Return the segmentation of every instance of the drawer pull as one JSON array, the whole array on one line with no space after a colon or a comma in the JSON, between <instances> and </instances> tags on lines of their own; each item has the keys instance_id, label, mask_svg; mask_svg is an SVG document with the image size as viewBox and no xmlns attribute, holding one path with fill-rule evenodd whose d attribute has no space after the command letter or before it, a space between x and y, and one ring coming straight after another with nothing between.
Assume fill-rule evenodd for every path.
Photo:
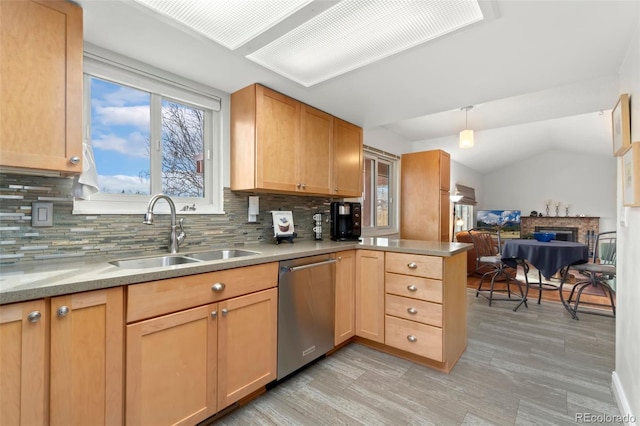
<instances>
[{"instance_id":1,"label":"drawer pull","mask_svg":"<svg viewBox=\"0 0 640 426\"><path fill-rule=\"evenodd\" d=\"M417 341L417 337L413 335L408 335L407 338L408 341L412 342L412 343Z\"/></svg>"},{"instance_id":2,"label":"drawer pull","mask_svg":"<svg viewBox=\"0 0 640 426\"><path fill-rule=\"evenodd\" d=\"M212 291L214 291L219 292L224 290L225 286L225 284L223 283L216 283L211 287Z\"/></svg>"},{"instance_id":3,"label":"drawer pull","mask_svg":"<svg viewBox=\"0 0 640 426\"><path fill-rule=\"evenodd\" d=\"M407 267L411 269L416 269L418 265L414 262L412 262L407 264Z\"/></svg>"},{"instance_id":4,"label":"drawer pull","mask_svg":"<svg viewBox=\"0 0 640 426\"><path fill-rule=\"evenodd\" d=\"M33 311L27 315L27 320L32 323L34 323L38 322L41 318L41 316L42 316L40 311Z\"/></svg>"},{"instance_id":5,"label":"drawer pull","mask_svg":"<svg viewBox=\"0 0 640 426\"><path fill-rule=\"evenodd\" d=\"M407 311L408 313L414 315L412 314L417 314L417 309L412 307L408 308Z\"/></svg>"},{"instance_id":6,"label":"drawer pull","mask_svg":"<svg viewBox=\"0 0 640 426\"><path fill-rule=\"evenodd\" d=\"M409 291L413 292L417 291L417 287L414 285L408 285L407 288Z\"/></svg>"}]
</instances>

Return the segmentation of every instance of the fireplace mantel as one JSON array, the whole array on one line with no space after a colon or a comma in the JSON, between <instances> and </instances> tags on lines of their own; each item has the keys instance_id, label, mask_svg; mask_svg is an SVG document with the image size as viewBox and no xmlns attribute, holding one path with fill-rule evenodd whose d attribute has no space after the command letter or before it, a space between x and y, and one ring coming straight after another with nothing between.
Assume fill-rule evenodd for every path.
<instances>
[{"instance_id":1,"label":"fireplace mantel","mask_svg":"<svg viewBox=\"0 0 640 426\"><path fill-rule=\"evenodd\" d=\"M532 216L521 216L521 235L524 237L531 234L535 231L536 226L567 228L578 228L578 242L588 244L588 234L597 235L599 232L599 217L583 217L549 216L536 217Z\"/></svg>"}]
</instances>

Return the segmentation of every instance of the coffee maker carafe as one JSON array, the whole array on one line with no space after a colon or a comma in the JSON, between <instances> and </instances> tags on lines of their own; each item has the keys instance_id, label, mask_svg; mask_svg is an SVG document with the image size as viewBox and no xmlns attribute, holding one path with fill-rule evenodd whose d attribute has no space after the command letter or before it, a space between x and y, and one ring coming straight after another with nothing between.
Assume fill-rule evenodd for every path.
<instances>
[{"instance_id":1,"label":"coffee maker carafe","mask_svg":"<svg viewBox=\"0 0 640 426\"><path fill-rule=\"evenodd\" d=\"M335 241L349 241L360 240L361 232L361 204L353 202L332 202L330 206L331 224L331 239Z\"/></svg>"}]
</instances>

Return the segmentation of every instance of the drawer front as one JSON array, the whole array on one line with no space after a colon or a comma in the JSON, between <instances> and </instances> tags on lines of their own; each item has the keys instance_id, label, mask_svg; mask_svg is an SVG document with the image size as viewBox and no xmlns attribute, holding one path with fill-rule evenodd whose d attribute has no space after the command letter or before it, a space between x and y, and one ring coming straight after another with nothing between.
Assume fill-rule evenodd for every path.
<instances>
[{"instance_id":1,"label":"drawer front","mask_svg":"<svg viewBox=\"0 0 640 426\"><path fill-rule=\"evenodd\" d=\"M387 272L385 275L385 292L391 294L438 303L442 303L443 295L442 281L419 277L396 274Z\"/></svg>"},{"instance_id":2,"label":"drawer front","mask_svg":"<svg viewBox=\"0 0 640 426\"><path fill-rule=\"evenodd\" d=\"M416 276L441 280L443 277L443 260L441 257L420 255L401 253L393 253L387 252L385 261L386 271L394 273Z\"/></svg>"},{"instance_id":3,"label":"drawer front","mask_svg":"<svg viewBox=\"0 0 640 426\"><path fill-rule=\"evenodd\" d=\"M434 303L387 294L385 298L385 313L389 315L439 327L442 327L442 305Z\"/></svg>"},{"instance_id":4,"label":"drawer front","mask_svg":"<svg viewBox=\"0 0 640 426\"><path fill-rule=\"evenodd\" d=\"M278 278L278 262L245 267L168 279L128 286L127 313L127 323L192 308L198 306L258 291L277 286Z\"/></svg>"},{"instance_id":5,"label":"drawer front","mask_svg":"<svg viewBox=\"0 0 640 426\"><path fill-rule=\"evenodd\" d=\"M442 329L428 325L389 316L385 316L385 344L417 355L441 362L443 361L443 352Z\"/></svg>"}]
</instances>

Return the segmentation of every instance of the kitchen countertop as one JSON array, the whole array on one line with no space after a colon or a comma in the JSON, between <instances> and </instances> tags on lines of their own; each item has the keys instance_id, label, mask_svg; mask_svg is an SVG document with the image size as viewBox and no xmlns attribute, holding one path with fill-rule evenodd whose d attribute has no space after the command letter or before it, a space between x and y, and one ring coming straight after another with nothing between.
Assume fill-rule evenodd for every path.
<instances>
[{"instance_id":1,"label":"kitchen countertop","mask_svg":"<svg viewBox=\"0 0 640 426\"><path fill-rule=\"evenodd\" d=\"M325 254L343 250L366 249L448 257L471 249L473 244L379 238L363 238L361 242L307 241L298 241L276 245L272 243L247 244L241 247L211 247L208 251L222 248L243 249L256 251L260 254L229 259L208 261L153 268L135 269L121 268L110 264L109 261L122 258L107 258L91 257L62 261L41 261L10 265L2 265L0 276L0 304L4 304L41 298L170 278L279 261L308 256ZM181 250L185 253L208 250L201 248L189 250L188 247ZM146 253L144 257L168 254L166 252Z\"/></svg>"}]
</instances>

